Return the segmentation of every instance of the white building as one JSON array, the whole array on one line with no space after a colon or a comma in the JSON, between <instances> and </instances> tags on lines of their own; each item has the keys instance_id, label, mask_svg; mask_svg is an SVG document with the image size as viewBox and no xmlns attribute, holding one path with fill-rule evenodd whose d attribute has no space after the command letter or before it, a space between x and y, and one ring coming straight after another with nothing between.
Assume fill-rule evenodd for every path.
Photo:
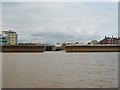
<instances>
[{"instance_id":1,"label":"white building","mask_svg":"<svg viewBox=\"0 0 120 90\"><path fill-rule=\"evenodd\" d=\"M8 35L6 34L0 34L0 45L6 45L10 44L10 39Z\"/></svg>"},{"instance_id":2,"label":"white building","mask_svg":"<svg viewBox=\"0 0 120 90\"><path fill-rule=\"evenodd\" d=\"M17 44L17 40L18 36L16 32L11 30L7 30L9 31L2 31L2 34L5 35L7 34L9 38L9 44L12 45L16 45Z\"/></svg>"}]
</instances>

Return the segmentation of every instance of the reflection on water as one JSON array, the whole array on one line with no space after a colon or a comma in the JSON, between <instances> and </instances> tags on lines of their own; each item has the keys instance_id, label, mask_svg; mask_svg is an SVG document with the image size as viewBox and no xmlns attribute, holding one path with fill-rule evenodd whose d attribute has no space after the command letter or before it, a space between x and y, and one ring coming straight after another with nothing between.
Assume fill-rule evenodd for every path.
<instances>
[{"instance_id":1,"label":"reflection on water","mask_svg":"<svg viewBox=\"0 0 120 90\"><path fill-rule=\"evenodd\" d=\"M62 88L95 88L99 87L106 88L111 88L118 87L118 53L108 52L110 53L66 53L62 51L58 52L54 52L34 53L3 53L3 88L55 88L53 87Z\"/></svg>"}]
</instances>

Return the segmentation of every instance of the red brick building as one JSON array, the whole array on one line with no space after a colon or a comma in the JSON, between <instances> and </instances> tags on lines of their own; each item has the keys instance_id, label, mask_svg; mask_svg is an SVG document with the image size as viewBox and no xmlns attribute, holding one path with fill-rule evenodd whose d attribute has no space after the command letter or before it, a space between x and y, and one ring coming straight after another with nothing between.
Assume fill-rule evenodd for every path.
<instances>
[{"instance_id":1,"label":"red brick building","mask_svg":"<svg viewBox=\"0 0 120 90\"><path fill-rule=\"evenodd\" d=\"M108 37L104 36L106 37L97 43L100 44L120 44L120 37L116 38L118 37L112 37L114 36L110 37Z\"/></svg>"}]
</instances>

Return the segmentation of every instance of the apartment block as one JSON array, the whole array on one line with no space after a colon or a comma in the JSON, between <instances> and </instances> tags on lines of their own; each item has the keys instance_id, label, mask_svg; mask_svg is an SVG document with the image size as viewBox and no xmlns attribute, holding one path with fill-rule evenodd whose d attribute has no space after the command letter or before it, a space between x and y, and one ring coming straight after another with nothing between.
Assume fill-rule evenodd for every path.
<instances>
[{"instance_id":1,"label":"apartment block","mask_svg":"<svg viewBox=\"0 0 120 90\"><path fill-rule=\"evenodd\" d=\"M2 31L3 36L4 35L6 34L10 37L9 38L10 45L16 45L17 44L17 40L18 36L16 32L11 30L7 30L9 31Z\"/></svg>"},{"instance_id":2,"label":"apartment block","mask_svg":"<svg viewBox=\"0 0 120 90\"><path fill-rule=\"evenodd\" d=\"M8 35L6 34L0 34L0 45L9 45L10 43L10 39Z\"/></svg>"}]
</instances>

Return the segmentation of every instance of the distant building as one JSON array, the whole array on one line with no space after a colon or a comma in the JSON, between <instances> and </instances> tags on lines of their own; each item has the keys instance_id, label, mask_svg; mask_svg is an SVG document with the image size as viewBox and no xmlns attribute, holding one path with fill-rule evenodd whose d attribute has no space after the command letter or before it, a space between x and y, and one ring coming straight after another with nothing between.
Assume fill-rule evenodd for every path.
<instances>
[{"instance_id":1,"label":"distant building","mask_svg":"<svg viewBox=\"0 0 120 90\"><path fill-rule=\"evenodd\" d=\"M115 37L111 36L113 37L108 37L104 36L106 37L97 43L102 44L116 44L120 43L120 38L118 37L119 38Z\"/></svg>"},{"instance_id":2,"label":"distant building","mask_svg":"<svg viewBox=\"0 0 120 90\"><path fill-rule=\"evenodd\" d=\"M9 42L11 42L8 44L12 45L16 45L17 43L17 36L18 36L16 32L11 30L7 30L9 31L2 31L2 34L5 35L7 34L9 38Z\"/></svg>"},{"instance_id":3,"label":"distant building","mask_svg":"<svg viewBox=\"0 0 120 90\"><path fill-rule=\"evenodd\" d=\"M120 37L118 37L118 45L120 45Z\"/></svg>"},{"instance_id":4,"label":"distant building","mask_svg":"<svg viewBox=\"0 0 120 90\"><path fill-rule=\"evenodd\" d=\"M78 41L74 42L67 42L63 44L68 45L74 45L79 46L80 45L84 45L84 43L80 42L76 42Z\"/></svg>"},{"instance_id":5,"label":"distant building","mask_svg":"<svg viewBox=\"0 0 120 90\"><path fill-rule=\"evenodd\" d=\"M98 43L98 41L96 40L93 40L87 44L93 45L97 45Z\"/></svg>"},{"instance_id":6,"label":"distant building","mask_svg":"<svg viewBox=\"0 0 120 90\"><path fill-rule=\"evenodd\" d=\"M10 44L10 39L8 35L6 34L0 34L0 45L6 45Z\"/></svg>"}]
</instances>

